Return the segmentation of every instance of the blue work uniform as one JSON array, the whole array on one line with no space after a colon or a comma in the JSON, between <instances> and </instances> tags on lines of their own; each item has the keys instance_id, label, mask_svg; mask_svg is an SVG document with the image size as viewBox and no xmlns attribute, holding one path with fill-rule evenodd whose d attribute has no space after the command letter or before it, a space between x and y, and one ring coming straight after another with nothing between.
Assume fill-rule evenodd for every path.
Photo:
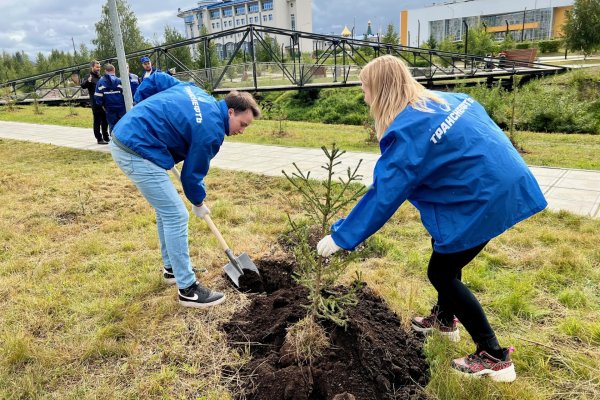
<instances>
[{"instance_id":1,"label":"blue work uniform","mask_svg":"<svg viewBox=\"0 0 600 400\"><path fill-rule=\"evenodd\" d=\"M112 133L116 124L125 114L126 110L121 81L120 79L113 75L106 74L97 82L94 98L96 104L103 107L106 113L107 120Z\"/></svg>"},{"instance_id":2,"label":"blue work uniform","mask_svg":"<svg viewBox=\"0 0 600 400\"><path fill-rule=\"evenodd\" d=\"M124 146L138 155L166 170L171 169L176 163L185 160L181 173L181 180L185 195L191 203L198 205L202 203L206 195L203 179L208 172L211 159L217 154L224 140L224 136L229 134L229 120L228 107L224 100L218 101L192 83L182 82L164 73L154 73L141 83L134 98L137 104L120 121L113 134L117 145Z\"/></svg>"},{"instance_id":3,"label":"blue work uniform","mask_svg":"<svg viewBox=\"0 0 600 400\"><path fill-rule=\"evenodd\" d=\"M135 96L135 94L140 83L139 81L139 77L135 74L131 73L129 73L129 79L132 95L133 96Z\"/></svg>"},{"instance_id":4,"label":"blue work uniform","mask_svg":"<svg viewBox=\"0 0 600 400\"><path fill-rule=\"evenodd\" d=\"M398 115L384 133L380 142L381 155L375 166L373 184L347 217L336 222L332 227L332 237L338 246L350 250L380 229L406 199L419 210L422 222L434 241L434 250L440 253L454 253L472 248L495 237L522 220L544 209L547 203L534 176L503 132L492 120L481 105L465 94L434 92L447 102L442 104L429 100L426 104L430 111L421 111L409 105Z\"/></svg>"}]
</instances>

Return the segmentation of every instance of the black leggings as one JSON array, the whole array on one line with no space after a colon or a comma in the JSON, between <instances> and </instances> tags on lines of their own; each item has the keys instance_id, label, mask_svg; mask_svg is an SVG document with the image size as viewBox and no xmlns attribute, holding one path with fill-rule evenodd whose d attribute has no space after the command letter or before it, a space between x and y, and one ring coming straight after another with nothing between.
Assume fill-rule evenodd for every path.
<instances>
[{"instance_id":1,"label":"black leggings","mask_svg":"<svg viewBox=\"0 0 600 400\"><path fill-rule=\"evenodd\" d=\"M455 315L458 318L479 348L483 350L495 350L500 348L495 335L480 304L473 294L461 281L461 271L485 246L489 242L486 242L473 248L461 252L442 254L433 250L428 269L428 278L438 293L438 300L432 311L437 314L440 321L446 325L450 325Z\"/></svg>"}]
</instances>

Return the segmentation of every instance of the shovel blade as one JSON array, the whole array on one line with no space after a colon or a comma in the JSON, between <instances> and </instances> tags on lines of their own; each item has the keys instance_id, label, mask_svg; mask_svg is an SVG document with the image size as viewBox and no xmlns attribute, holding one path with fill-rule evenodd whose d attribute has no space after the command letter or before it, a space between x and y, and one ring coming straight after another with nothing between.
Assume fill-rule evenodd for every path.
<instances>
[{"instance_id":1,"label":"shovel blade","mask_svg":"<svg viewBox=\"0 0 600 400\"><path fill-rule=\"evenodd\" d=\"M254 263L246 253L242 253L237 257L236 257L239 264L243 270L250 270L256 272L256 274L260 274L258 269Z\"/></svg>"},{"instance_id":2,"label":"shovel blade","mask_svg":"<svg viewBox=\"0 0 600 400\"><path fill-rule=\"evenodd\" d=\"M229 277L236 287L239 287L239 277L242 275L237 268L230 263L228 263L228 264L224 266L224 271L228 277Z\"/></svg>"},{"instance_id":3,"label":"shovel blade","mask_svg":"<svg viewBox=\"0 0 600 400\"><path fill-rule=\"evenodd\" d=\"M246 253L242 253L237 257L235 257L235 261L237 265L233 265L231 262L224 266L224 270L227 275L232 281L236 287L239 287L239 279L242 274L243 276L243 270L249 270L254 271L259 276L259 271L254 263Z\"/></svg>"}]
</instances>

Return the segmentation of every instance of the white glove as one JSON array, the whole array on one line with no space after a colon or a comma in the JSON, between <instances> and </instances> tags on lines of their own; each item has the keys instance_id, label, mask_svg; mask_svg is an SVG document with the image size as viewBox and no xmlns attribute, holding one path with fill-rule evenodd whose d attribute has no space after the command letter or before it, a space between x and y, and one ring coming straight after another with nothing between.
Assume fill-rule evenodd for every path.
<instances>
[{"instance_id":1,"label":"white glove","mask_svg":"<svg viewBox=\"0 0 600 400\"><path fill-rule=\"evenodd\" d=\"M341 249L335 242L331 236L332 235L327 235L321 239L317 245L317 252L320 256L327 257L331 256L334 253Z\"/></svg>"},{"instance_id":2,"label":"white glove","mask_svg":"<svg viewBox=\"0 0 600 400\"><path fill-rule=\"evenodd\" d=\"M192 208L192 212L197 216L201 218L203 218L207 215L210 214L210 209L203 203L199 206L193 205Z\"/></svg>"}]
</instances>

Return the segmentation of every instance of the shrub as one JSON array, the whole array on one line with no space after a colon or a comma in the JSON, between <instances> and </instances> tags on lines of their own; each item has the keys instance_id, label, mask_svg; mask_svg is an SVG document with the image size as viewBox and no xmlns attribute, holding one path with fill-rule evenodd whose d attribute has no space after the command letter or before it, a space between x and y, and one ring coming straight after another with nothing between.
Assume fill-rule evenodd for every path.
<instances>
[{"instance_id":1,"label":"shrub","mask_svg":"<svg viewBox=\"0 0 600 400\"><path fill-rule=\"evenodd\" d=\"M559 40L543 40L538 42L538 48L541 53L547 53L558 52L561 44L562 42Z\"/></svg>"},{"instance_id":2,"label":"shrub","mask_svg":"<svg viewBox=\"0 0 600 400\"><path fill-rule=\"evenodd\" d=\"M531 48L531 43L527 42L519 42L521 43L517 43L515 46L516 49L527 49Z\"/></svg>"}]
</instances>

